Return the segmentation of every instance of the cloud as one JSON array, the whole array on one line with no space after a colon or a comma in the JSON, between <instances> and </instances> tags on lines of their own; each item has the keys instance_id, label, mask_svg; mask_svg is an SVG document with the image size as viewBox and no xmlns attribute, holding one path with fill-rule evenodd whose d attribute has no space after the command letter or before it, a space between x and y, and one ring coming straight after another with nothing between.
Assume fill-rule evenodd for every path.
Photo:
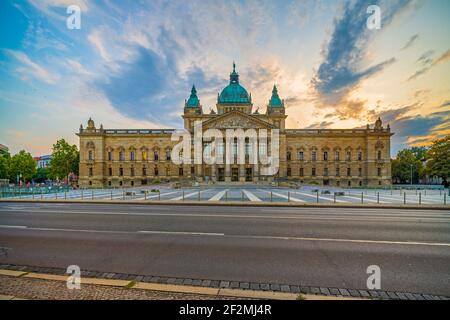
<instances>
[{"instance_id":1,"label":"cloud","mask_svg":"<svg viewBox=\"0 0 450 320\"><path fill-rule=\"evenodd\" d=\"M450 50L448 50L442 54L435 59L433 60L431 57L434 52L435 51L428 51L417 60L426 66L418 70L412 75L408 78L408 82L414 80L423 75L427 73L434 67L440 64L444 64L448 62L450 59Z\"/></svg>"},{"instance_id":2,"label":"cloud","mask_svg":"<svg viewBox=\"0 0 450 320\"><path fill-rule=\"evenodd\" d=\"M330 122L325 121L321 122L318 122L314 123L304 129L326 129L331 127L334 123L335 122Z\"/></svg>"},{"instance_id":3,"label":"cloud","mask_svg":"<svg viewBox=\"0 0 450 320\"><path fill-rule=\"evenodd\" d=\"M368 6L376 4L383 8L383 29L387 27L399 13L409 6L411 2L407 0L387 1L378 1L360 0L362 1L345 2L342 16L336 19L334 23L334 28L327 46L324 52L323 61L320 65L311 83L324 107L335 107L341 119L346 118L360 117L359 112L365 107L361 101L352 101L349 97L350 93L359 87L362 81L371 77L381 72L386 68L396 62L395 56L370 67L364 66L366 62L367 50L370 40L374 37L374 33L366 27Z\"/></svg>"},{"instance_id":4,"label":"cloud","mask_svg":"<svg viewBox=\"0 0 450 320\"><path fill-rule=\"evenodd\" d=\"M31 60L28 55L22 52L8 49L3 49L6 53L13 57L23 65L16 70L21 76L22 80L28 80L30 75L37 79L45 82L49 84L55 84L59 79L59 75L51 72L39 64Z\"/></svg>"},{"instance_id":5,"label":"cloud","mask_svg":"<svg viewBox=\"0 0 450 320\"><path fill-rule=\"evenodd\" d=\"M401 49L401 50L405 50L413 46L413 45L419 38L419 34L416 34L412 36L408 41Z\"/></svg>"}]
</instances>

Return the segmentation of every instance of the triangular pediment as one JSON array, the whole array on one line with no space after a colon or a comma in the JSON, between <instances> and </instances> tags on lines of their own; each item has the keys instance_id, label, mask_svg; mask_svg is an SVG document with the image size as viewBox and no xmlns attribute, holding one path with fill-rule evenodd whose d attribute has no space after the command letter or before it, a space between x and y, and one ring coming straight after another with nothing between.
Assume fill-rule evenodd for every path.
<instances>
[{"instance_id":1,"label":"triangular pediment","mask_svg":"<svg viewBox=\"0 0 450 320\"><path fill-rule=\"evenodd\" d=\"M240 128L244 129L251 128L258 129L256 128L268 129L272 129L275 127L269 123L254 116L244 113L240 111L234 110L218 116L208 120L203 123L203 128L208 129L212 128L219 129L236 129Z\"/></svg>"}]
</instances>

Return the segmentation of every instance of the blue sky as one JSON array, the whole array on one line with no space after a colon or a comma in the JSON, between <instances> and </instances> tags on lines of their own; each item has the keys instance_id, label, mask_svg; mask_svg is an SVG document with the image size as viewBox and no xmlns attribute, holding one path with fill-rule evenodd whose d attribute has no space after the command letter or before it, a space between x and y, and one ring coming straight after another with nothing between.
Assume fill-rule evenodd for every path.
<instances>
[{"instance_id":1,"label":"blue sky","mask_svg":"<svg viewBox=\"0 0 450 320\"><path fill-rule=\"evenodd\" d=\"M450 81L450 1L432 0L317 0L294 1L288 0L181 1L57 0L8 0L0 2L0 143L8 145L13 153L25 148L35 156L49 153L54 142L60 137L77 144L76 130L91 117L106 128L181 128L183 102L189 95L192 84L196 85L204 110L214 108L218 92L226 85L232 62L236 61L242 84L251 92L255 106L264 110L274 84L278 84L280 96L286 100L288 117L287 125L292 128L346 128L361 127L373 122L380 116L394 131L392 154L407 146L428 144L434 139L450 133L449 121ZM370 30L366 28L367 7L374 4L381 8L382 25L380 30ZM81 10L81 30L69 30L66 26L67 6L77 4Z\"/></svg>"}]
</instances>

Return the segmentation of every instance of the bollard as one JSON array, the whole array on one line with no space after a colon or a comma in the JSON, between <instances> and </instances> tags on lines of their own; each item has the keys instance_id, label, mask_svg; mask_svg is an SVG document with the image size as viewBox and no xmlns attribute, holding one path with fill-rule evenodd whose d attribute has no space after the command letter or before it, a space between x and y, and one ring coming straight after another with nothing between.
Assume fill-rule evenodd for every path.
<instances>
[{"instance_id":1,"label":"bollard","mask_svg":"<svg viewBox=\"0 0 450 320\"><path fill-rule=\"evenodd\" d=\"M319 203L319 193L317 190L317 195L316 202Z\"/></svg>"},{"instance_id":2,"label":"bollard","mask_svg":"<svg viewBox=\"0 0 450 320\"><path fill-rule=\"evenodd\" d=\"M32 194L32 198L34 201L34 195L35 191L33 189Z\"/></svg>"},{"instance_id":3,"label":"bollard","mask_svg":"<svg viewBox=\"0 0 450 320\"><path fill-rule=\"evenodd\" d=\"M58 197L58 192L56 190L55 194L55 198L57 201Z\"/></svg>"},{"instance_id":4,"label":"bollard","mask_svg":"<svg viewBox=\"0 0 450 320\"><path fill-rule=\"evenodd\" d=\"M244 194L242 190L241 192L241 200L243 203L244 199Z\"/></svg>"},{"instance_id":5,"label":"bollard","mask_svg":"<svg viewBox=\"0 0 450 320\"><path fill-rule=\"evenodd\" d=\"M419 205L421 205L421 193L419 193Z\"/></svg>"},{"instance_id":6,"label":"bollard","mask_svg":"<svg viewBox=\"0 0 450 320\"><path fill-rule=\"evenodd\" d=\"M404 204L406 204L406 192L403 193L404 197Z\"/></svg>"},{"instance_id":7,"label":"bollard","mask_svg":"<svg viewBox=\"0 0 450 320\"><path fill-rule=\"evenodd\" d=\"M273 193L271 190L270 195L270 202L273 202Z\"/></svg>"},{"instance_id":8,"label":"bollard","mask_svg":"<svg viewBox=\"0 0 450 320\"><path fill-rule=\"evenodd\" d=\"M160 202L161 198L161 194L159 190L158 191L158 199Z\"/></svg>"},{"instance_id":9,"label":"bollard","mask_svg":"<svg viewBox=\"0 0 450 320\"><path fill-rule=\"evenodd\" d=\"M43 198L43 193L41 188L40 192L41 196L41 201Z\"/></svg>"},{"instance_id":10,"label":"bollard","mask_svg":"<svg viewBox=\"0 0 450 320\"><path fill-rule=\"evenodd\" d=\"M228 201L228 191L226 191L225 194L225 201Z\"/></svg>"},{"instance_id":11,"label":"bollard","mask_svg":"<svg viewBox=\"0 0 450 320\"><path fill-rule=\"evenodd\" d=\"M95 191L91 190L91 200L94 200L94 192Z\"/></svg>"},{"instance_id":12,"label":"bollard","mask_svg":"<svg viewBox=\"0 0 450 320\"><path fill-rule=\"evenodd\" d=\"M184 202L185 198L185 192L183 189L182 195L182 199Z\"/></svg>"},{"instance_id":13,"label":"bollard","mask_svg":"<svg viewBox=\"0 0 450 320\"><path fill-rule=\"evenodd\" d=\"M336 203L336 192L334 192L334 203Z\"/></svg>"},{"instance_id":14,"label":"bollard","mask_svg":"<svg viewBox=\"0 0 450 320\"><path fill-rule=\"evenodd\" d=\"M377 196L377 204L381 203L380 202L380 194L378 191Z\"/></svg>"},{"instance_id":15,"label":"bollard","mask_svg":"<svg viewBox=\"0 0 450 320\"><path fill-rule=\"evenodd\" d=\"M111 189L110 194L110 200L113 200L113 193Z\"/></svg>"},{"instance_id":16,"label":"bollard","mask_svg":"<svg viewBox=\"0 0 450 320\"><path fill-rule=\"evenodd\" d=\"M364 201L364 194L362 191L361 196L361 202L363 205Z\"/></svg>"},{"instance_id":17,"label":"bollard","mask_svg":"<svg viewBox=\"0 0 450 320\"><path fill-rule=\"evenodd\" d=\"M288 191L288 202L290 202L290 191Z\"/></svg>"},{"instance_id":18,"label":"bollard","mask_svg":"<svg viewBox=\"0 0 450 320\"><path fill-rule=\"evenodd\" d=\"M446 205L446 192L444 195L444 205Z\"/></svg>"},{"instance_id":19,"label":"bollard","mask_svg":"<svg viewBox=\"0 0 450 320\"><path fill-rule=\"evenodd\" d=\"M147 198L147 192L145 189L144 194L144 199L146 202Z\"/></svg>"},{"instance_id":20,"label":"bollard","mask_svg":"<svg viewBox=\"0 0 450 320\"><path fill-rule=\"evenodd\" d=\"M200 201L201 200L200 191L198 191L198 201Z\"/></svg>"},{"instance_id":21,"label":"bollard","mask_svg":"<svg viewBox=\"0 0 450 320\"><path fill-rule=\"evenodd\" d=\"M64 199L67 200L67 190L65 190L64 195Z\"/></svg>"},{"instance_id":22,"label":"bollard","mask_svg":"<svg viewBox=\"0 0 450 320\"><path fill-rule=\"evenodd\" d=\"M125 192L123 188L123 200L125 200Z\"/></svg>"},{"instance_id":23,"label":"bollard","mask_svg":"<svg viewBox=\"0 0 450 320\"><path fill-rule=\"evenodd\" d=\"M82 188L81 193L81 199L84 200L84 192L82 191L84 191Z\"/></svg>"}]
</instances>

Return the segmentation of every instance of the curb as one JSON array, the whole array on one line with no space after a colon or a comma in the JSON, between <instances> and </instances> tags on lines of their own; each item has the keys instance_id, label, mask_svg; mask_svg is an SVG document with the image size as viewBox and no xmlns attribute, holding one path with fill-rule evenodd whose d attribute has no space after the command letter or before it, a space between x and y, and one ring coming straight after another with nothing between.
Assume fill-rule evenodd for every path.
<instances>
[{"instance_id":1,"label":"curb","mask_svg":"<svg viewBox=\"0 0 450 320\"><path fill-rule=\"evenodd\" d=\"M385 300L450 300L450 297L428 294L397 292L374 290L362 290L306 286L269 283L255 283L220 280L209 280L174 278L105 272L88 271L82 270L81 275L81 284L87 284L122 287L124 288L206 295L275 300L296 300L300 298L307 300L347 300L362 299ZM60 281L67 281L68 275L64 268L53 268L10 265L0 265L0 275L15 277Z\"/></svg>"},{"instance_id":2,"label":"curb","mask_svg":"<svg viewBox=\"0 0 450 320\"><path fill-rule=\"evenodd\" d=\"M145 205L199 206L219 206L242 207L266 207L295 208L355 208L378 209L385 209L436 210L449 210L450 205L397 205L387 204L389 205L379 204L375 205L371 204L343 204L339 203L333 204L309 203L281 202L276 203L272 202L246 202L232 201L228 202L218 201L184 201L180 200L176 201L165 201L153 200L149 201L141 200L110 200L106 201L102 200L75 200L53 199L37 199L33 200L29 199L0 199L0 203L56 203L79 204L104 204Z\"/></svg>"}]
</instances>

